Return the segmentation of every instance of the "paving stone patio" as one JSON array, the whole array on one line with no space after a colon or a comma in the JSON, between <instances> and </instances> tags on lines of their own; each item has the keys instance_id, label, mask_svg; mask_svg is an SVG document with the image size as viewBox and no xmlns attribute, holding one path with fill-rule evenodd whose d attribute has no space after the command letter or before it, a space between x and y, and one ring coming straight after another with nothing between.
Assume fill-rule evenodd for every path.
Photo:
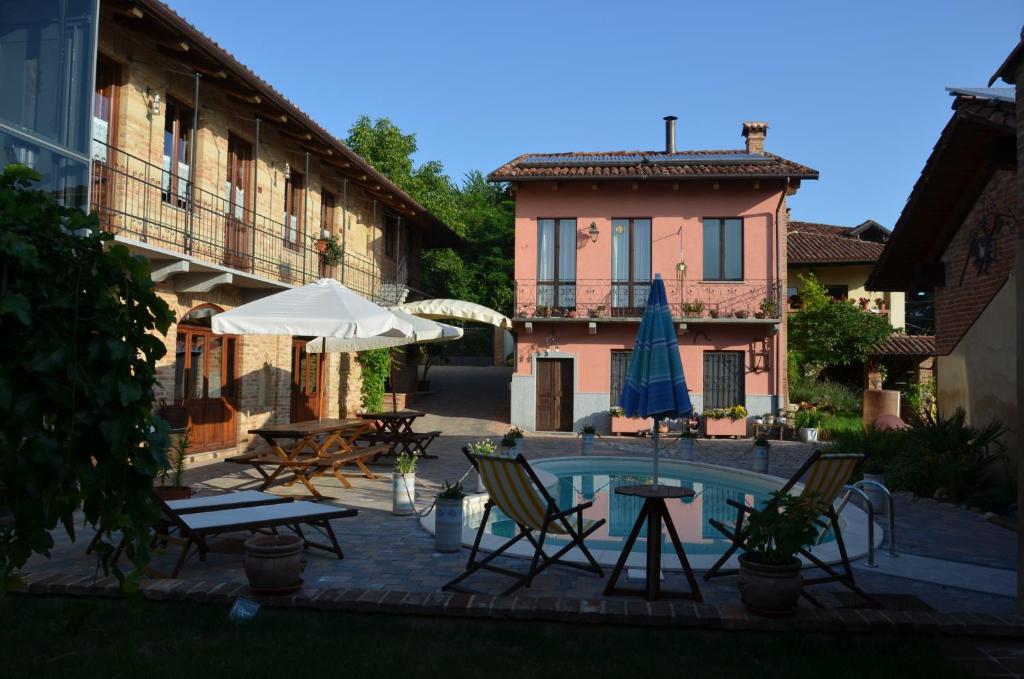
<instances>
[{"instance_id":1,"label":"paving stone patio","mask_svg":"<svg viewBox=\"0 0 1024 679\"><path fill-rule=\"evenodd\" d=\"M400 603L423 602L438 594L442 584L462 571L469 550L444 555L433 550L433 538L415 518L391 515L390 471L385 465L377 479L353 478L353 489L345 489L329 476L316 479L317 487L332 501L359 509L359 517L332 522L346 555L344 561L322 552L309 552L304 576L306 591L298 596L302 602L328 592L350 591L365 599L369 592L393 593ZM897 497L897 541L902 553L1012 571L1015 566L1016 535L965 509ZM884 568L872 569L859 562L855 566L859 584L886 604L886 625L898 624L892 617L905 610L907 615L928 616L927 612L983 614L989 623L997 619L1016 630L1020 619L990 616L1012 616L1016 608L1012 592L1005 596L885 574ZM459 479L469 467L459 448L474 437L491 436L508 426L495 419L493 401L474 397L475 389L448 402L449 414L430 414L424 426L447 431L430 448L440 459L422 461L417 472L417 506L424 511L443 481ZM602 597L603 579L561 567L552 567L510 603L488 597L488 615L507 606L521 612L528 601L535 600L537 611L571 605L575 616L631 610L657 611L640 600ZM212 586L220 593L245 591L241 543L245 535L224 536L203 563L193 557L179 579L166 584L179 594L193 588L201 599ZM96 571L96 560L83 553L89 533L73 544L60 532L51 559L34 558L25 569L37 591L61 591L59 583L84 589ZM190 469L186 480L198 494L257 488L256 474L225 462ZM753 464L749 441L702 440L697 447L696 461L750 470ZM706 602L716 608L715 619L748 619L739 607L734 578L721 578L708 583L700 581ZM573 435L529 436L525 442L526 456L532 459L579 454L579 442ZM795 442L773 443L770 474L788 478L814 448ZM597 443L596 454L650 456L648 440L610 437ZM824 585L815 589L829 610L850 611L860 605L838 585ZM496 574L475 575L474 588L498 593L507 581ZM154 572L169 572L176 553L156 553L151 566ZM803 603L799 618L805 622L818 619L824 614ZM469 600L440 597L442 609L470 606ZM682 575L666 572L665 586L685 589ZM273 492L304 497L302 486L276 487ZM855 628L872 619L874 611L859 611L852 624ZM506 567L523 567L520 559L504 559ZM678 456L678 451L670 448L667 457ZM478 391L486 392L484 379ZM162 590L155 582L153 592Z\"/></svg>"}]
</instances>

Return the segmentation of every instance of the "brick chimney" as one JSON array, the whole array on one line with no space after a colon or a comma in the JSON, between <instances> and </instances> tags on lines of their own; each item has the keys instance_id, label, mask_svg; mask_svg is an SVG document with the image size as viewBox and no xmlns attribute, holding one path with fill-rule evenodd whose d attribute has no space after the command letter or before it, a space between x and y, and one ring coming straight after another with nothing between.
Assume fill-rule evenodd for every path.
<instances>
[{"instance_id":1,"label":"brick chimney","mask_svg":"<svg viewBox=\"0 0 1024 679\"><path fill-rule=\"evenodd\" d=\"M763 122L748 122L743 123L742 135L746 138L746 152L749 154L765 154L765 140L769 123Z\"/></svg>"}]
</instances>

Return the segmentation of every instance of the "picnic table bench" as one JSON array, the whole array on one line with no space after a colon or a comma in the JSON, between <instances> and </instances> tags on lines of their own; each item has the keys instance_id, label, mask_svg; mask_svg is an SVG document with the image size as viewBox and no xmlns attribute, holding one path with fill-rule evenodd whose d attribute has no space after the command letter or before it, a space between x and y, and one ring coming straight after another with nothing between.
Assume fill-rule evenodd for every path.
<instances>
[{"instance_id":1,"label":"picnic table bench","mask_svg":"<svg viewBox=\"0 0 1024 679\"><path fill-rule=\"evenodd\" d=\"M302 483L317 500L323 497L312 483L312 479L330 473L346 488L352 487L341 468L350 464L355 465L366 479L377 478L367 466L365 460L388 451L385 444L359 446L357 440L370 429L370 423L356 419L333 419L268 426L250 430L249 434L256 434L270 445L270 451L257 451L227 458L227 462L253 466L264 480L259 490L268 490L286 471L292 475L285 483L289 485L297 481ZM286 445L280 441L293 441Z\"/></svg>"},{"instance_id":2,"label":"picnic table bench","mask_svg":"<svg viewBox=\"0 0 1024 679\"><path fill-rule=\"evenodd\" d=\"M441 431L419 432L414 431L412 426L415 420L425 414L421 411L409 410L371 413L357 413L358 417L372 423L373 429L362 434L359 439L375 445L383 445L388 449L375 455L374 460L386 456L396 456L403 453L408 453L424 459L436 459L436 455L427 454L427 447L442 433Z\"/></svg>"}]
</instances>

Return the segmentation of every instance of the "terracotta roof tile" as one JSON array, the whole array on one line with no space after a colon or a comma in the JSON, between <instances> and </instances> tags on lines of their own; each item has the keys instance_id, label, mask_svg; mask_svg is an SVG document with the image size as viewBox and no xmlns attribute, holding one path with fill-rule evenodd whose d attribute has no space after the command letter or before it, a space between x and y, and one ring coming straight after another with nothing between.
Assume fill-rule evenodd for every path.
<instances>
[{"instance_id":1,"label":"terracotta roof tile","mask_svg":"<svg viewBox=\"0 0 1024 679\"><path fill-rule=\"evenodd\" d=\"M796 221L790 221L788 225L787 252L788 264L867 263L877 261L884 249L884 243L861 240L852 233L855 227L845 227L826 224Z\"/></svg>"},{"instance_id":2,"label":"terracotta roof tile","mask_svg":"<svg viewBox=\"0 0 1024 679\"><path fill-rule=\"evenodd\" d=\"M908 335L900 333L894 333L885 342L877 346L870 355L883 356L934 356L936 352L935 337L928 335Z\"/></svg>"},{"instance_id":3,"label":"terracotta roof tile","mask_svg":"<svg viewBox=\"0 0 1024 679\"><path fill-rule=\"evenodd\" d=\"M666 154L661 151L572 152L543 154L524 154L496 169L487 177L492 181L563 180L601 179L654 179L733 178L748 177L818 179L818 171L769 153L761 155L747 153L743 150L692 150Z\"/></svg>"}]
</instances>

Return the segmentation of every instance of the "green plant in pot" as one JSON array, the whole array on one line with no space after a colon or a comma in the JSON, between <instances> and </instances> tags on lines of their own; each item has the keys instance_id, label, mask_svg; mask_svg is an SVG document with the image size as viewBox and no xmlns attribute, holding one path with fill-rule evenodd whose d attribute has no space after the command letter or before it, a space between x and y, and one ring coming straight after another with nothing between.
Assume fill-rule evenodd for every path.
<instances>
[{"instance_id":1,"label":"green plant in pot","mask_svg":"<svg viewBox=\"0 0 1024 679\"><path fill-rule=\"evenodd\" d=\"M188 451L191 447L192 441L192 430L189 426L181 435L172 438L172 444L168 454L168 465L160 469L158 473L158 484L154 489L157 495L166 501L190 498L192 493L191 487L183 485L183 477L187 463Z\"/></svg>"},{"instance_id":2,"label":"green plant in pot","mask_svg":"<svg viewBox=\"0 0 1024 679\"><path fill-rule=\"evenodd\" d=\"M759 437L754 440L753 451L753 471L760 473L765 473L768 471L770 459L770 444L768 439L764 437Z\"/></svg>"},{"instance_id":3,"label":"green plant in pot","mask_svg":"<svg viewBox=\"0 0 1024 679\"><path fill-rule=\"evenodd\" d=\"M460 482L449 484L446 480L436 498L434 515L435 531L435 550L441 552L456 552L461 548L464 519L464 499L466 495Z\"/></svg>"},{"instance_id":4,"label":"green plant in pot","mask_svg":"<svg viewBox=\"0 0 1024 679\"><path fill-rule=\"evenodd\" d=\"M398 516L406 516L415 513L415 472L418 460L416 456L408 453L402 453L396 457L393 468L392 480L393 500L393 513Z\"/></svg>"},{"instance_id":5,"label":"green plant in pot","mask_svg":"<svg viewBox=\"0 0 1024 679\"><path fill-rule=\"evenodd\" d=\"M815 407L798 411L795 417L795 426L798 430L799 439L805 443L817 441L818 431L825 418L825 413Z\"/></svg>"},{"instance_id":6,"label":"green plant in pot","mask_svg":"<svg viewBox=\"0 0 1024 679\"><path fill-rule=\"evenodd\" d=\"M794 495L776 490L761 508L750 510L739 536L747 550L739 558L740 567L737 582L743 604L754 613L772 616L784 616L794 613L803 585L800 569L802 564L798 556L800 550L815 543L825 524L821 518L821 504L814 495Z\"/></svg>"},{"instance_id":7,"label":"green plant in pot","mask_svg":"<svg viewBox=\"0 0 1024 679\"><path fill-rule=\"evenodd\" d=\"M593 424L588 424L583 426L580 432L581 440L581 454L585 456L593 454L593 450L596 433L596 428Z\"/></svg>"},{"instance_id":8,"label":"green plant in pot","mask_svg":"<svg viewBox=\"0 0 1024 679\"><path fill-rule=\"evenodd\" d=\"M484 439L476 442L471 443L467 446L472 454L487 456L491 456L495 454L496 449L495 445L492 441ZM480 494L488 491L479 472L474 471L473 475L475 479L475 491Z\"/></svg>"}]
</instances>

